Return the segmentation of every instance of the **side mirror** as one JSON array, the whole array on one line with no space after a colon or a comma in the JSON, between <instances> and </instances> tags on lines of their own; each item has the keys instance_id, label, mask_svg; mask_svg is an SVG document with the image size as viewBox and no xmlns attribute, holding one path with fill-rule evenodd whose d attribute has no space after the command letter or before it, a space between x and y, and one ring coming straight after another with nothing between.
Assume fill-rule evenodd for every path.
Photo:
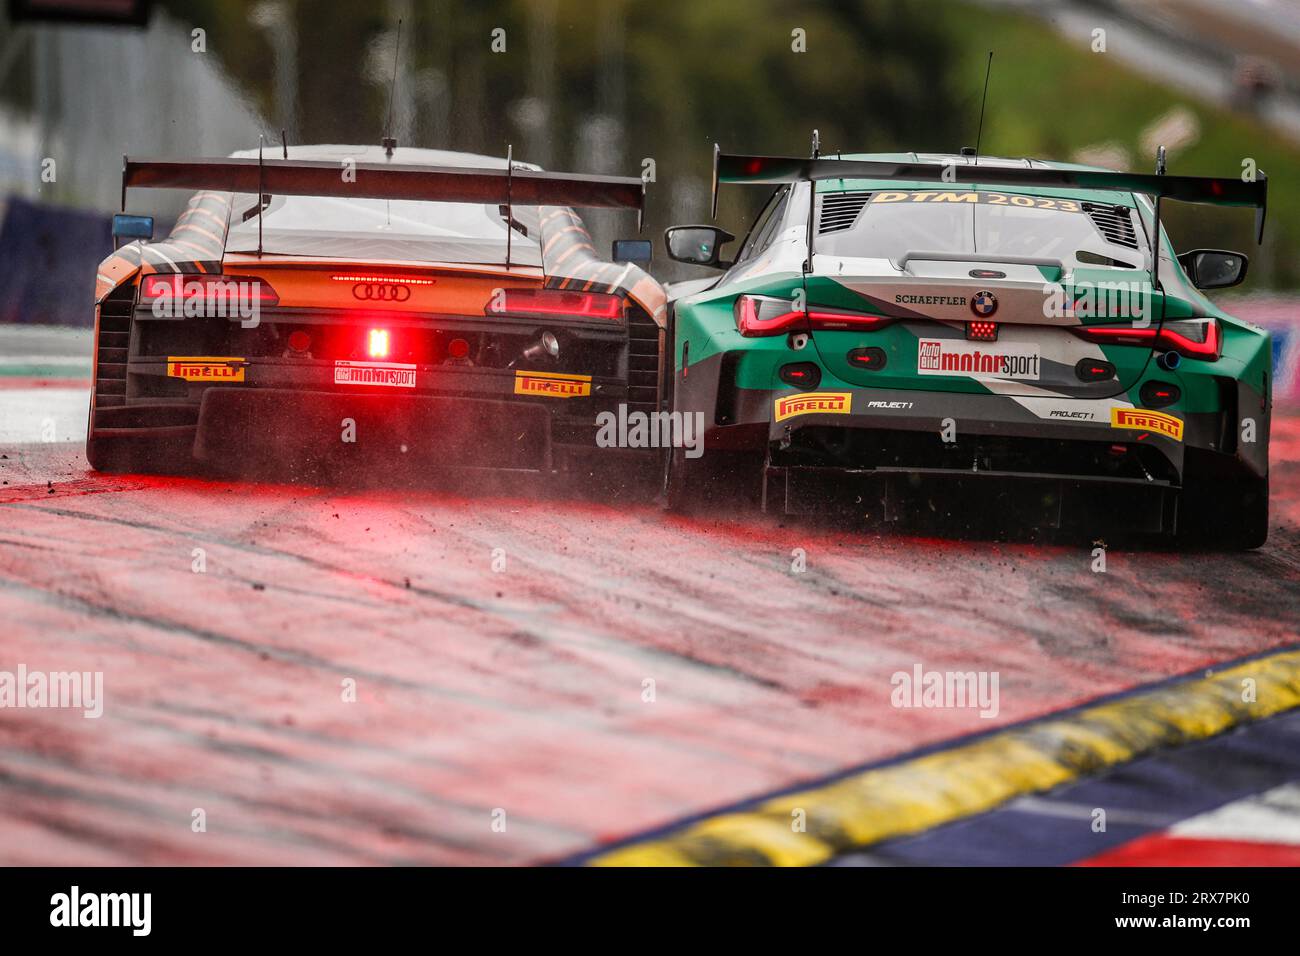
<instances>
[{"instance_id":1,"label":"side mirror","mask_svg":"<svg viewBox=\"0 0 1300 956\"><path fill-rule=\"evenodd\" d=\"M1241 253L1224 250L1212 250L1202 249L1189 251L1178 256L1178 260L1195 286L1202 290L1232 287L1239 284L1245 279L1248 269L1248 258Z\"/></svg>"},{"instance_id":2,"label":"side mirror","mask_svg":"<svg viewBox=\"0 0 1300 956\"><path fill-rule=\"evenodd\" d=\"M152 216L131 215L120 213L113 215L111 229L115 247L122 241L141 240L149 240L153 238L154 220Z\"/></svg>"},{"instance_id":3,"label":"side mirror","mask_svg":"<svg viewBox=\"0 0 1300 956\"><path fill-rule=\"evenodd\" d=\"M633 263L645 269L650 265L652 257L652 244L650 240L631 239L613 240L611 251L611 261Z\"/></svg>"},{"instance_id":4,"label":"side mirror","mask_svg":"<svg viewBox=\"0 0 1300 956\"><path fill-rule=\"evenodd\" d=\"M665 244L669 257L675 261L714 268L726 268L732 264L719 259L720 247L735 238L733 234L715 226L693 225L668 228L665 232Z\"/></svg>"}]
</instances>

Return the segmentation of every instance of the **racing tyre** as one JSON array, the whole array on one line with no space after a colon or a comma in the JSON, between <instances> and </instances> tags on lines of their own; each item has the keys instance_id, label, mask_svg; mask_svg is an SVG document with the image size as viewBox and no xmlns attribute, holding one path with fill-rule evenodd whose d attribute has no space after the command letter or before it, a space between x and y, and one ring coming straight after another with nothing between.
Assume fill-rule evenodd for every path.
<instances>
[{"instance_id":1,"label":"racing tyre","mask_svg":"<svg viewBox=\"0 0 1300 956\"><path fill-rule=\"evenodd\" d=\"M194 469L189 453L189 442L178 442L169 438L129 437L90 437L86 443L86 457L92 469L98 472L110 474L131 473L164 474L186 474Z\"/></svg>"},{"instance_id":2,"label":"racing tyre","mask_svg":"<svg viewBox=\"0 0 1300 956\"><path fill-rule=\"evenodd\" d=\"M1239 550L1250 550L1262 546L1267 539L1269 522L1269 481L1267 476L1235 476L1201 483L1185 490L1178 537L1205 547Z\"/></svg>"},{"instance_id":3,"label":"racing tyre","mask_svg":"<svg viewBox=\"0 0 1300 956\"><path fill-rule=\"evenodd\" d=\"M86 457L91 468L95 471L103 473L119 473L133 470L130 461L131 456L118 440L89 438L86 443Z\"/></svg>"},{"instance_id":4,"label":"racing tyre","mask_svg":"<svg viewBox=\"0 0 1300 956\"><path fill-rule=\"evenodd\" d=\"M687 458L683 448L672 448L666 457L665 496L669 510L681 513L696 513L707 509L752 508L758 505L761 497L762 457L756 453L709 451L695 459Z\"/></svg>"}]
</instances>

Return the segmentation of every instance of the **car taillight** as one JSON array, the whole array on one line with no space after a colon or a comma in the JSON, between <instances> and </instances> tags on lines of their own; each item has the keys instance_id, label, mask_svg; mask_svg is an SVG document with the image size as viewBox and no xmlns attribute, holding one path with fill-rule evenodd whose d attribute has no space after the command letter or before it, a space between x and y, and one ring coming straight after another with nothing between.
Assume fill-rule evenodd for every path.
<instances>
[{"instance_id":1,"label":"car taillight","mask_svg":"<svg viewBox=\"0 0 1300 956\"><path fill-rule=\"evenodd\" d=\"M735 323L740 334L751 337L775 335L798 331L871 331L892 324L894 318L852 311L813 306L806 309L797 308L793 301L765 296L742 295L737 298L734 308Z\"/></svg>"},{"instance_id":2,"label":"car taillight","mask_svg":"<svg viewBox=\"0 0 1300 956\"><path fill-rule=\"evenodd\" d=\"M1215 361L1221 356L1221 330L1218 319L1177 320L1166 322L1160 327L1140 328L1101 325L1072 327L1071 331L1078 337L1097 344L1130 345L1175 352L1186 358Z\"/></svg>"},{"instance_id":3,"label":"car taillight","mask_svg":"<svg viewBox=\"0 0 1300 956\"><path fill-rule=\"evenodd\" d=\"M388 357L389 351L389 332L385 329L373 328L369 330L367 341L367 351L370 358L379 359Z\"/></svg>"},{"instance_id":4,"label":"car taillight","mask_svg":"<svg viewBox=\"0 0 1300 956\"><path fill-rule=\"evenodd\" d=\"M834 310L812 307L808 312L811 327L816 330L840 331L871 331L882 328L896 321L895 318L855 312L847 310Z\"/></svg>"},{"instance_id":5,"label":"car taillight","mask_svg":"<svg viewBox=\"0 0 1300 956\"><path fill-rule=\"evenodd\" d=\"M483 312L487 315L502 314L544 316L565 316L577 319L620 320L623 314L623 300L621 296L610 294L547 289L506 289L491 299Z\"/></svg>"},{"instance_id":6,"label":"car taillight","mask_svg":"<svg viewBox=\"0 0 1300 956\"><path fill-rule=\"evenodd\" d=\"M436 284L436 280L419 278L407 276L371 274L335 274L330 277L334 281L353 283L373 283L403 285L407 286L414 285L426 286Z\"/></svg>"},{"instance_id":7,"label":"car taillight","mask_svg":"<svg viewBox=\"0 0 1300 956\"><path fill-rule=\"evenodd\" d=\"M766 297L743 295L737 298L734 308L735 321L738 331L745 336L767 336L808 329L805 311L793 309L791 301Z\"/></svg>"},{"instance_id":8,"label":"car taillight","mask_svg":"<svg viewBox=\"0 0 1300 956\"><path fill-rule=\"evenodd\" d=\"M279 303L278 295L269 282L261 278L232 275L207 275L171 273L167 274L148 274L143 277L140 288L142 301L151 301L166 298L179 303L199 299L216 303L227 302L233 304L255 302L262 306L273 306Z\"/></svg>"}]
</instances>

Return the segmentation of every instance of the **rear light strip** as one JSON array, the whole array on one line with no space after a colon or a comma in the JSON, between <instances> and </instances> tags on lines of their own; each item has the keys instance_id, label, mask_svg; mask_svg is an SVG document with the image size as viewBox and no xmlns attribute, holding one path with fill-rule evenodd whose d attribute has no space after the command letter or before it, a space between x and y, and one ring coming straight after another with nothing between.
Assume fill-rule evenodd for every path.
<instances>
[{"instance_id":1,"label":"rear light strip","mask_svg":"<svg viewBox=\"0 0 1300 956\"><path fill-rule=\"evenodd\" d=\"M1083 326L1070 328L1073 334L1087 341L1097 344L1136 346L1175 352L1186 358L1210 361L1215 361L1220 357L1222 340L1220 326L1217 320L1210 320L1207 324L1205 340L1197 341L1186 336L1166 324L1158 328L1142 328L1103 326Z\"/></svg>"},{"instance_id":2,"label":"rear light strip","mask_svg":"<svg viewBox=\"0 0 1300 956\"><path fill-rule=\"evenodd\" d=\"M484 309L485 315L511 315L564 316L581 319L620 320L623 316L623 299L620 295L549 289L505 289L493 297Z\"/></svg>"},{"instance_id":3,"label":"rear light strip","mask_svg":"<svg viewBox=\"0 0 1300 956\"><path fill-rule=\"evenodd\" d=\"M331 276L333 281L370 283L370 282L406 285L435 285L437 280L405 277L399 276L369 275L336 275Z\"/></svg>"},{"instance_id":4,"label":"rear light strip","mask_svg":"<svg viewBox=\"0 0 1300 956\"><path fill-rule=\"evenodd\" d=\"M764 296L741 295L737 298L734 310L736 325L740 334L749 337L770 336L803 331L872 331L889 325L897 320L892 317L880 316L846 310L829 309L815 306L805 310L795 309L792 301Z\"/></svg>"}]
</instances>

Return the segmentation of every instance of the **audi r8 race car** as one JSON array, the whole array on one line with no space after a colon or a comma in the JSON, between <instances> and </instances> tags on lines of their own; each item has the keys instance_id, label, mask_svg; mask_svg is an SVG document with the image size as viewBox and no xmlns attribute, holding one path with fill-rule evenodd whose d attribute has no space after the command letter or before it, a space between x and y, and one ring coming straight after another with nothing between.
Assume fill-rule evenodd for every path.
<instances>
[{"instance_id":1,"label":"audi r8 race car","mask_svg":"<svg viewBox=\"0 0 1300 956\"><path fill-rule=\"evenodd\" d=\"M947 490L971 490L1039 526L1097 528L1101 518L1128 531L1202 536L1215 543L1254 548L1267 538L1271 347L1269 333L1229 316L1199 291L1241 282L1248 262L1241 253L1200 249L1177 254L1160 223L1160 202L1170 200L1256 207L1261 234L1267 184L1263 174L1250 181L1165 175L1162 152L1155 175L1119 173L1082 166L985 156L892 154L799 158L721 155L715 146L714 213L719 182L777 186L731 263L720 260L719 248L734 237L713 226L676 227L665 234L672 259L726 270L717 280L695 280L670 286L669 326L673 344L673 408L705 416L705 455L694 462L676 450L667 469L670 502L682 504L751 487L764 508L786 513L848 509L896 520Z\"/></svg>"},{"instance_id":2,"label":"audi r8 race car","mask_svg":"<svg viewBox=\"0 0 1300 956\"><path fill-rule=\"evenodd\" d=\"M197 189L166 240L149 243L153 224L147 217L115 216L114 236L131 239L100 266L97 279L94 380L87 457L96 470L179 469L192 459L219 465L369 463L385 459L444 466L481 466L546 472L565 468L573 455L593 446L597 411L621 405L657 407L664 292L633 260L649 263L648 241L614 243L623 261L603 261L574 207L643 208L641 179L542 172L535 166L485 156L399 147L390 142L383 148L356 146L295 147L274 160L254 151L220 159L124 160L123 208L129 187Z\"/></svg>"}]
</instances>

